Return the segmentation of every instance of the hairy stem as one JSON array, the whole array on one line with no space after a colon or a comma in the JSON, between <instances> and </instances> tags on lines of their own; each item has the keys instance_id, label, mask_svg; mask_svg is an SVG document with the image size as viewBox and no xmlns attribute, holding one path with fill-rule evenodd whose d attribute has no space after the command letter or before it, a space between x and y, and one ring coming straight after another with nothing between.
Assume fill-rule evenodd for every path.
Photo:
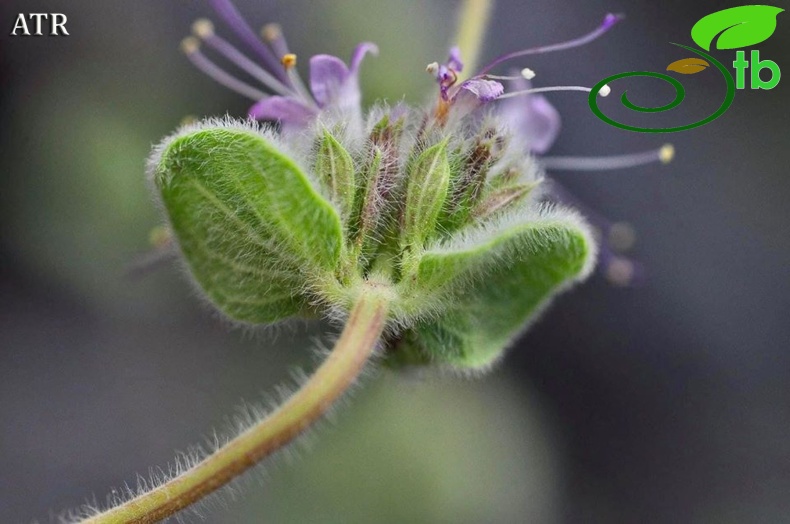
<instances>
[{"instance_id":1,"label":"hairy stem","mask_svg":"<svg viewBox=\"0 0 790 524\"><path fill-rule=\"evenodd\" d=\"M467 75L476 71L488 22L493 8L494 0L464 0L460 13L459 23L454 43L459 46L464 62L464 71Z\"/></svg>"},{"instance_id":2,"label":"hairy stem","mask_svg":"<svg viewBox=\"0 0 790 524\"><path fill-rule=\"evenodd\" d=\"M267 417L229 442L198 464L162 485L123 504L84 521L91 524L144 523L155 522L168 517L194 503L223 486L299 435L324 414L355 380L372 354L384 328L388 309L388 298L373 284L369 284L360 296L351 312L344 329L332 352L305 385L288 399L285 403Z\"/></svg>"}]
</instances>

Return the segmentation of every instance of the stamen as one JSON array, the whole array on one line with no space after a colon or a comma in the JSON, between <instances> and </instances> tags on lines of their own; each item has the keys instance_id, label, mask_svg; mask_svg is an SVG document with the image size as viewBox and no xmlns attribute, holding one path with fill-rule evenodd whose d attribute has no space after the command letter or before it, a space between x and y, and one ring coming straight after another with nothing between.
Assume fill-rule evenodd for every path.
<instances>
[{"instance_id":1,"label":"stamen","mask_svg":"<svg viewBox=\"0 0 790 524\"><path fill-rule=\"evenodd\" d=\"M432 75L436 75L439 69L439 65L438 62L432 62L426 66L426 72L427 72Z\"/></svg>"},{"instance_id":2,"label":"stamen","mask_svg":"<svg viewBox=\"0 0 790 524\"><path fill-rule=\"evenodd\" d=\"M565 42L551 45L532 48L503 55L499 57L490 63L480 71L480 75L484 74L496 66L513 58L534 54L538 54L564 50L584 45L595 40L604 34L625 17L623 15L610 13L605 16L603 21L600 26L591 32L581 37Z\"/></svg>"},{"instance_id":3,"label":"stamen","mask_svg":"<svg viewBox=\"0 0 790 524\"><path fill-rule=\"evenodd\" d=\"M536 75L534 71L528 68L523 68L519 75L515 76L507 76L486 74L481 76L486 79L502 80L511 81L524 80L522 79L530 80L534 79Z\"/></svg>"},{"instance_id":4,"label":"stamen","mask_svg":"<svg viewBox=\"0 0 790 524\"><path fill-rule=\"evenodd\" d=\"M261 35L265 41L269 44L277 56L283 56L290 53L289 49L281 28L278 24L271 23L264 26L261 30Z\"/></svg>"},{"instance_id":5,"label":"stamen","mask_svg":"<svg viewBox=\"0 0 790 524\"><path fill-rule=\"evenodd\" d=\"M576 157L572 156L542 157L541 162L544 168L550 170L595 171L628 168L658 162L665 164L669 163L674 157L674 146L667 144L658 149L639 153L622 155L595 157Z\"/></svg>"},{"instance_id":6,"label":"stamen","mask_svg":"<svg viewBox=\"0 0 790 524\"><path fill-rule=\"evenodd\" d=\"M498 97L498 99L502 99L511 98L524 95L547 92L570 91L578 91L590 93L593 90L591 88L580 86L553 86L549 87L534 88L507 93ZM599 96L607 96L611 91L610 89L606 90L602 88L599 92Z\"/></svg>"},{"instance_id":7,"label":"stamen","mask_svg":"<svg viewBox=\"0 0 790 524\"><path fill-rule=\"evenodd\" d=\"M287 81L287 77L278 66L278 61L276 57L268 47L263 44L235 7L230 0L208 0L211 6L229 26L245 43L252 50L262 58L266 65L268 70L274 74L283 82Z\"/></svg>"},{"instance_id":8,"label":"stamen","mask_svg":"<svg viewBox=\"0 0 790 524\"><path fill-rule=\"evenodd\" d=\"M193 33L210 47L215 50L270 89L275 92L284 96L289 96L294 93L275 77L248 58L227 41L215 34L213 25L208 19L199 19L193 24L192 29Z\"/></svg>"},{"instance_id":9,"label":"stamen","mask_svg":"<svg viewBox=\"0 0 790 524\"><path fill-rule=\"evenodd\" d=\"M296 68L297 60L297 54L289 53L282 56L281 63L286 72L288 78L296 93L301 99L312 107L318 108L313 98L302 81Z\"/></svg>"},{"instance_id":10,"label":"stamen","mask_svg":"<svg viewBox=\"0 0 790 524\"><path fill-rule=\"evenodd\" d=\"M259 101L268 97L268 95L239 80L220 68L206 57L200 50L200 41L194 37L186 37L181 44L181 48L188 58L197 68L217 82L234 91L255 101Z\"/></svg>"}]
</instances>

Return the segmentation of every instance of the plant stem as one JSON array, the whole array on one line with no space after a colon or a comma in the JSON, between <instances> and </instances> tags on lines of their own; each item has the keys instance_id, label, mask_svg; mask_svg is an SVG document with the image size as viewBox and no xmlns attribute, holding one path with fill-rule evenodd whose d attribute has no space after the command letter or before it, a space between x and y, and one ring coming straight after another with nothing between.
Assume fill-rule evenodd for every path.
<instances>
[{"instance_id":1,"label":"plant stem","mask_svg":"<svg viewBox=\"0 0 790 524\"><path fill-rule=\"evenodd\" d=\"M232 440L189 470L148 492L103 513L85 520L84 524L152 523L168 517L192 504L221 487L253 466L258 462L294 439L325 413L356 379L373 353L385 325L388 309L386 293L369 283L360 295L332 352L308 381L281 406L267 417Z\"/></svg>"},{"instance_id":2,"label":"plant stem","mask_svg":"<svg viewBox=\"0 0 790 524\"><path fill-rule=\"evenodd\" d=\"M485 33L493 6L494 0L464 0L460 13L459 23L454 43L459 46L464 63L464 72L468 74L476 72Z\"/></svg>"}]
</instances>

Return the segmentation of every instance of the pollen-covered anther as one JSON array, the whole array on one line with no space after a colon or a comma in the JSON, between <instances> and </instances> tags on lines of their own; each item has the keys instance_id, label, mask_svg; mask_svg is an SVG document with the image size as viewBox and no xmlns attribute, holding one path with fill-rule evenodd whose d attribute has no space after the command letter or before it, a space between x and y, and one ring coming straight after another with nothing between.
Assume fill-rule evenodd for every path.
<instances>
[{"instance_id":1,"label":"pollen-covered anther","mask_svg":"<svg viewBox=\"0 0 790 524\"><path fill-rule=\"evenodd\" d=\"M533 80L531 79L535 78L536 74L532 69L528 68L525 68L521 70L521 77L528 80Z\"/></svg>"},{"instance_id":2,"label":"pollen-covered anther","mask_svg":"<svg viewBox=\"0 0 790 524\"><path fill-rule=\"evenodd\" d=\"M439 66L438 62L432 62L427 65L425 70L430 74L434 75L438 72L439 68Z\"/></svg>"},{"instance_id":3,"label":"pollen-covered anther","mask_svg":"<svg viewBox=\"0 0 790 524\"><path fill-rule=\"evenodd\" d=\"M194 35L203 40L212 37L215 33L214 28L214 24L208 19L203 18L195 21L192 26L192 31Z\"/></svg>"},{"instance_id":4,"label":"pollen-covered anther","mask_svg":"<svg viewBox=\"0 0 790 524\"><path fill-rule=\"evenodd\" d=\"M292 53L284 54L281 59L281 63L286 70L290 70L296 67L297 61L297 55Z\"/></svg>"},{"instance_id":5,"label":"pollen-covered anther","mask_svg":"<svg viewBox=\"0 0 790 524\"><path fill-rule=\"evenodd\" d=\"M604 97L608 96L611 92L611 88L608 84L604 84L600 89L598 93L599 96Z\"/></svg>"},{"instance_id":6,"label":"pollen-covered anther","mask_svg":"<svg viewBox=\"0 0 790 524\"><path fill-rule=\"evenodd\" d=\"M274 23L270 23L265 25L261 30L261 35L266 41L270 43L279 40L283 35L282 30L279 24Z\"/></svg>"},{"instance_id":7,"label":"pollen-covered anther","mask_svg":"<svg viewBox=\"0 0 790 524\"><path fill-rule=\"evenodd\" d=\"M675 147L671 144L666 144L660 148L659 153L659 159L663 164L667 164L671 162L674 158L675 154Z\"/></svg>"},{"instance_id":8,"label":"pollen-covered anther","mask_svg":"<svg viewBox=\"0 0 790 524\"><path fill-rule=\"evenodd\" d=\"M200 47L200 42L197 38L193 37L187 37L182 40L180 47L185 54L190 55L199 51Z\"/></svg>"}]
</instances>

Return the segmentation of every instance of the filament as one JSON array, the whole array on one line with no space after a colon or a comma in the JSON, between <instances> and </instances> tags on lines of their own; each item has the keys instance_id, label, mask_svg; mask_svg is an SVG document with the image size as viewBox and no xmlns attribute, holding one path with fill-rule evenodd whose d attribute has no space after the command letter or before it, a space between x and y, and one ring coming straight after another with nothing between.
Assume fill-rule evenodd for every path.
<instances>
[{"instance_id":1,"label":"filament","mask_svg":"<svg viewBox=\"0 0 790 524\"><path fill-rule=\"evenodd\" d=\"M550 170L589 171L601 171L628 168L658 162L665 164L671 162L674 157L674 146L666 144L658 149L637 153L621 155L593 157L567 156L542 157L541 162L544 168Z\"/></svg>"},{"instance_id":2,"label":"filament","mask_svg":"<svg viewBox=\"0 0 790 524\"><path fill-rule=\"evenodd\" d=\"M213 26L209 20L202 19L197 21L193 25L193 33L210 47L215 50L270 89L275 92L288 97L293 92L285 86L282 82L248 58L227 41L215 34L213 30Z\"/></svg>"},{"instance_id":3,"label":"filament","mask_svg":"<svg viewBox=\"0 0 790 524\"><path fill-rule=\"evenodd\" d=\"M529 55L565 50L584 45L593 41L609 31L615 24L623 19L623 15L610 13L605 16L601 24L593 31L579 38L556 44L531 48L506 54L499 57L483 68L480 72L481 76L496 66L504 62L514 58Z\"/></svg>"},{"instance_id":4,"label":"filament","mask_svg":"<svg viewBox=\"0 0 790 524\"><path fill-rule=\"evenodd\" d=\"M182 41L181 47L188 58L199 70L220 84L238 93L255 101L259 101L270 96L231 75L219 67L206 57L200 50L200 42L197 38L189 37Z\"/></svg>"}]
</instances>

